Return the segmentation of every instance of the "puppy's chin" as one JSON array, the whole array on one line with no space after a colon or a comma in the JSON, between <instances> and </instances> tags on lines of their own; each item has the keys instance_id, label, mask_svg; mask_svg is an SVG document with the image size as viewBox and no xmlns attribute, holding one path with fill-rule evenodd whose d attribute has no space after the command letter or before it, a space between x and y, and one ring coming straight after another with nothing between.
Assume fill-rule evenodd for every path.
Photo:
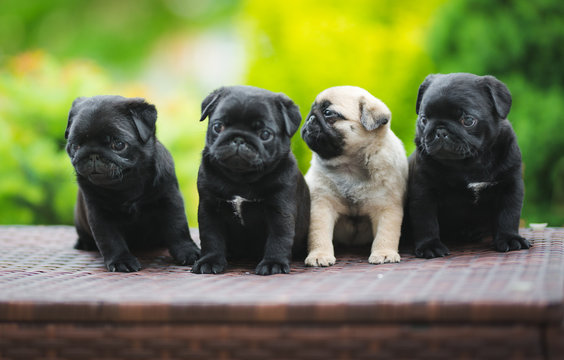
<instances>
[{"instance_id":1,"label":"puppy's chin","mask_svg":"<svg viewBox=\"0 0 564 360\"><path fill-rule=\"evenodd\" d=\"M464 146L459 145L452 143L438 143L436 142L431 144L426 143L424 146L425 152L430 156L437 159L444 160L460 160L469 158L473 157L471 152Z\"/></svg>"},{"instance_id":2,"label":"puppy's chin","mask_svg":"<svg viewBox=\"0 0 564 360\"><path fill-rule=\"evenodd\" d=\"M250 162L242 157L237 155L231 157L218 159L216 157L216 164L225 170L229 172L237 173L242 174L254 172L258 172L262 171L263 167L261 162Z\"/></svg>"},{"instance_id":3,"label":"puppy's chin","mask_svg":"<svg viewBox=\"0 0 564 360\"><path fill-rule=\"evenodd\" d=\"M87 176L83 176L88 179L88 181L94 185L99 186L104 186L104 187L116 185L121 183L122 182L122 178L116 178L112 177L107 174L98 173L94 173Z\"/></svg>"}]
</instances>

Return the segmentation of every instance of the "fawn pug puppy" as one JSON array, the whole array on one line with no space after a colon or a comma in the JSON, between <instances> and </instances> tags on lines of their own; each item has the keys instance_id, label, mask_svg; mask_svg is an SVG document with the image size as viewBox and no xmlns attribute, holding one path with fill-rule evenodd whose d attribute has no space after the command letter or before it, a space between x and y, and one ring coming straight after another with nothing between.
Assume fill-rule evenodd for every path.
<instances>
[{"instance_id":1,"label":"fawn pug puppy","mask_svg":"<svg viewBox=\"0 0 564 360\"><path fill-rule=\"evenodd\" d=\"M348 243L372 243L369 262L375 264L399 262L398 246L400 236L408 172L408 165L403 144L390 129L391 113L387 106L364 89L351 86L340 86L326 89L317 96L302 130L302 137L314 153L310 168L306 175L306 181L311 191L311 219L308 243L309 253L304 263L309 266L329 266L335 263L333 241Z\"/></svg>"}]
</instances>

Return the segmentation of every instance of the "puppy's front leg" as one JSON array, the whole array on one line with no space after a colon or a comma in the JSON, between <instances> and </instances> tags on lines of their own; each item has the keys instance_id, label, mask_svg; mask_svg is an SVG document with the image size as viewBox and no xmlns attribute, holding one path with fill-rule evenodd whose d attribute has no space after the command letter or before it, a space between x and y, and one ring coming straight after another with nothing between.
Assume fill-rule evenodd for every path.
<instances>
[{"instance_id":1,"label":"puppy's front leg","mask_svg":"<svg viewBox=\"0 0 564 360\"><path fill-rule=\"evenodd\" d=\"M371 249L371 253L369 259L369 263L374 264L391 263L400 262L400 256L398 252L399 241L401 233L401 227L403 216L403 208L401 204L395 206L391 205L385 208L377 210L371 213L370 217L372 224L373 233L375 236Z\"/></svg>"},{"instance_id":2,"label":"puppy's front leg","mask_svg":"<svg viewBox=\"0 0 564 360\"><path fill-rule=\"evenodd\" d=\"M88 221L91 227L96 244L100 252L103 257L106 268L112 272L135 272L140 270L141 266L137 258L131 253L123 236L110 217L97 211L95 207L90 206L91 211L88 212ZM95 224L98 226L91 226Z\"/></svg>"},{"instance_id":3,"label":"puppy's front leg","mask_svg":"<svg viewBox=\"0 0 564 360\"><path fill-rule=\"evenodd\" d=\"M429 259L437 257L442 257L450 254L449 250L440 240L440 232L438 218L438 207L436 197L425 187L410 184L409 188L408 201L410 222L415 249L415 256ZM409 182L418 182L412 178Z\"/></svg>"},{"instance_id":4,"label":"puppy's front leg","mask_svg":"<svg viewBox=\"0 0 564 360\"><path fill-rule=\"evenodd\" d=\"M530 242L519 235L518 230L522 204L524 194L523 183L520 177L520 171L516 175L517 179L500 187L500 199L496 213L497 217L494 221L494 246L497 251L504 252L522 249L527 249L531 247Z\"/></svg>"},{"instance_id":5,"label":"puppy's front leg","mask_svg":"<svg viewBox=\"0 0 564 360\"><path fill-rule=\"evenodd\" d=\"M338 217L338 213L330 202L320 199L312 199L311 208L311 216L308 243L308 255L305 260L306 266L330 266L335 264L336 260L334 255L333 238L334 227Z\"/></svg>"},{"instance_id":6,"label":"puppy's front leg","mask_svg":"<svg viewBox=\"0 0 564 360\"><path fill-rule=\"evenodd\" d=\"M221 221L221 217L218 210L217 201L214 199L206 199L200 191L200 201L198 209L198 219L200 235L201 249L201 258L195 262L192 268L192 273L203 274L217 274L223 272L227 266L225 237L224 230Z\"/></svg>"},{"instance_id":7,"label":"puppy's front leg","mask_svg":"<svg viewBox=\"0 0 564 360\"><path fill-rule=\"evenodd\" d=\"M286 274L290 273L290 263L295 232L295 206L291 207L287 200L274 199L273 203L266 204L266 218L268 235L266 240L264 254L263 258L257 266L255 272L257 275Z\"/></svg>"}]
</instances>

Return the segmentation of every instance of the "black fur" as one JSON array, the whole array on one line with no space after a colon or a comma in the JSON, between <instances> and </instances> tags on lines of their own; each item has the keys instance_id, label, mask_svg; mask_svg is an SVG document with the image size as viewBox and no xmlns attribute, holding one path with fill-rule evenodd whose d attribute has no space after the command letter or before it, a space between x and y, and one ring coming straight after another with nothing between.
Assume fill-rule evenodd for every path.
<instances>
[{"instance_id":1,"label":"black fur","mask_svg":"<svg viewBox=\"0 0 564 360\"><path fill-rule=\"evenodd\" d=\"M75 169L79 187L77 203L75 209L75 222L78 238L75 248L87 250L99 250L109 271L127 272L140 270L140 263L130 250L166 246L175 260L181 264L191 264L198 258L199 250L190 237L182 198L178 187L172 156L155 137L155 125L157 114L155 107L139 98L130 99L117 96L97 96L89 98L79 98L74 101L70 111L65 136L68 140L66 148Z\"/></svg>"},{"instance_id":2,"label":"black fur","mask_svg":"<svg viewBox=\"0 0 564 360\"><path fill-rule=\"evenodd\" d=\"M463 73L429 75L420 86L416 107L418 116L415 139L416 151L409 157L410 169L406 215L407 232L414 242L416 256L428 258L448 255L450 250L443 244L458 240L477 241L492 235L494 248L498 251L516 250L529 248L531 244L517 233L523 200L524 188L521 173L521 156L514 132L506 117L511 107L511 94L504 84L492 76L479 76ZM487 183L477 192L468 186L478 183Z\"/></svg>"},{"instance_id":3,"label":"black fur","mask_svg":"<svg viewBox=\"0 0 564 360\"><path fill-rule=\"evenodd\" d=\"M343 135L332 126L336 120L345 118L340 114L327 108L332 104L328 101L324 101L320 104L314 103L307 117L301 133L302 137L311 150L315 152L322 158L327 160L342 155L345 145Z\"/></svg>"},{"instance_id":4,"label":"black fur","mask_svg":"<svg viewBox=\"0 0 564 360\"><path fill-rule=\"evenodd\" d=\"M219 273L225 270L228 260L245 258L260 261L255 271L258 275L266 275L289 272L292 254L299 257L305 256L310 210L309 191L290 149L290 138L297 130L302 119L298 108L287 96L248 86L223 87L213 92L203 101L201 120L210 117L198 178L199 203L198 216L202 250L202 257L191 270L196 273ZM238 197L248 200L242 203L238 213L237 206L233 201Z\"/></svg>"}]
</instances>

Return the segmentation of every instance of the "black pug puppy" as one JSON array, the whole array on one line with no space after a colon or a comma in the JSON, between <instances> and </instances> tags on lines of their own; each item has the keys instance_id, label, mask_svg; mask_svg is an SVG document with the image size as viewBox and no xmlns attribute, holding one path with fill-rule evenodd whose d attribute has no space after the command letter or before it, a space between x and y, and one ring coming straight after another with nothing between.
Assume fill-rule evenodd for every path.
<instances>
[{"instance_id":1,"label":"black pug puppy","mask_svg":"<svg viewBox=\"0 0 564 360\"><path fill-rule=\"evenodd\" d=\"M530 248L531 244L518 233L524 190L521 169L521 155L514 132L507 118L511 106L512 98L507 86L492 76L479 76L463 73L429 75L420 86L416 104L417 121L415 142L416 150L409 158L410 170L407 207L409 231L414 242L416 257L432 258L448 255L450 250L442 243L458 240L477 241L492 235L495 249L501 252Z\"/></svg>"},{"instance_id":2,"label":"black pug puppy","mask_svg":"<svg viewBox=\"0 0 564 360\"><path fill-rule=\"evenodd\" d=\"M256 274L263 275L289 273L292 254L304 257L309 226L310 208L309 191L290 148L290 140L300 125L301 115L297 106L286 95L248 86L235 86L218 88L205 98L202 104L201 122L209 116L209 123L197 182L200 199L198 213L202 252L202 256L192 268L192 272L206 274L223 272L227 265L227 259L262 259L256 268Z\"/></svg>"},{"instance_id":3,"label":"black pug puppy","mask_svg":"<svg viewBox=\"0 0 564 360\"><path fill-rule=\"evenodd\" d=\"M172 256L179 264L191 264L199 257L199 250L190 235L171 155L155 137L156 108L140 98L126 98L119 96L96 96L88 98L77 98L73 103L69 114L65 137L68 141L66 148L76 172L76 176L79 187L75 213L75 222L78 238L75 249L99 250L109 271L130 272L142 269L138 259L130 253L130 249L147 249L165 245Z\"/></svg>"}]
</instances>

